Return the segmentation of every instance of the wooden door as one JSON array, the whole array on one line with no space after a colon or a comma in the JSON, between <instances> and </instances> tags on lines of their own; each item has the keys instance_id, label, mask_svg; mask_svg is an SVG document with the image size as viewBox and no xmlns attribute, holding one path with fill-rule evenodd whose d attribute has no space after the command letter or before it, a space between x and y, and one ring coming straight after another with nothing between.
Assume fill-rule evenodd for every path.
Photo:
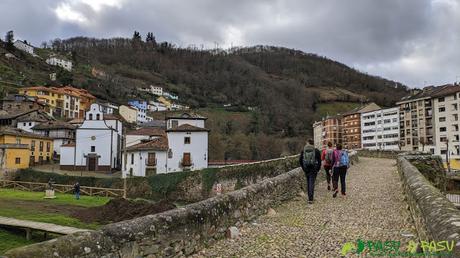
<instances>
[{"instance_id":1,"label":"wooden door","mask_svg":"<svg viewBox=\"0 0 460 258\"><path fill-rule=\"evenodd\" d=\"M183 153L183 166L191 166L191 157L190 153Z\"/></svg>"},{"instance_id":2,"label":"wooden door","mask_svg":"<svg viewBox=\"0 0 460 258\"><path fill-rule=\"evenodd\" d=\"M91 171L96 171L97 157L88 157L88 170Z\"/></svg>"}]
</instances>

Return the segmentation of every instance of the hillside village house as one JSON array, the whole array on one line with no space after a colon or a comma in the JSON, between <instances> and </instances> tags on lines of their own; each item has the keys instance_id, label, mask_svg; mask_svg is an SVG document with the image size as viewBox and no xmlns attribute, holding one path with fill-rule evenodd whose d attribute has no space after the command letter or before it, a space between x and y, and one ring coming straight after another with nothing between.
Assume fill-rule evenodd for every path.
<instances>
[{"instance_id":1,"label":"hillside village house","mask_svg":"<svg viewBox=\"0 0 460 258\"><path fill-rule=\"evenodd\" d=\"M123 167L123 177L132 176L141 176L152 175L158 173L165 173L189 170L196 170L203 169L208 167L208 136L209 130L205 128L205 122L206 118L195 114L184 113L167 117L166 122L166 137L159 135L155 135L149 136L150 140L144 138L139 139L141 142L126 148L127 155L124 160Z\"/></svg>"},{"instance_id":2,"label":"hillside village house","mask_svg":"<svg viewBox=\"0 0 460 258\"><path fill-rule=\"evenodd\" d=\"M132 101L128 101L128 104L133 107L134 107L138 110L136 122L138 123L142 123L151 121L153 119L147 115L148 105L147 101L137 100L130 100Z\"/></svg>"},{"instance_id":3,"label":"hillside village house","mask_svg":"<svg viewBox=\"0 0 460 258\"><path fill-rule=\"evenodd\" d=\"M149 111L155 112L160 111L165 111L169 109L162 103L153 101L149 101L148 105L147 107Z\"/></svg>"},{"instance_id":4,"label":"hillside village house","mask_svg":"<svg viewBox=\"0 0 460 258\"><path fill-rule=\"evenodd\" d=\"M172 100L178 100L179 98L178 96L174 94L169 92L163 91L163 95L162 96L166 97Z\"/></svg>"},{"instance_id":5,"label":"hillside village house","mask_svg":"<svg viewBox=\"0 0 460 258\"><path fill-rule=\"evenodd\" d=\"M37 98L19 94L11 94L9 95L8 95L4 98L0 100L0 109L9 112L24 112L29 111L35 109L40 109L44 110L46 108L47 104L44 102L37 99Z\"/></svg>"},{"instance_id":6,"label":"hillside village house","mask_svg":"<svg viewBox=\"0 0 460 258\"><path fill-rule=\"evenodd\" d=\"M37 120L38 121L46 121L53 120L55 119L50 116L46 113L46 112L39 109L32 109L32 110L21 112L9 112L2 110L0 112L0 126L8 126L15 127L21 122L25 122Z\"/></svg>"},{"instance_id":7,"label":"hillside village house","mask_svg":"<svg viewBox=\"0 0 460 258\"><path fill-rule=\"evenodd\" d=\"M145 91L158 96L162 96L163 94L163 88L159 86L150 85L148 88L143 88L140 90Z\"/></svg>"},{"instance_id":8,"label":"hillside village house","mask_svg":"<svg viewBox=\"0 0 460 258\"><path fill-rule=\"evenodd\" d=\"M30 54L34 56L36 56L36 54L34 52L34 47L27 43L26 41L17 40L13 43L14 47L15 47L20 50Z\"/></svg>"},{"instance_id":9,"label":"hillside village house","mask_svg":"<svg viewBox=\"0 0 460 258\"><path fill-rule=\"evenodd\" d=\"M103 113L106 114L112 114L117 110L120 108L118 106L109 102L105 102L101 101L99 102L97 102L101 107Z\"/></svg>"},{"instance_id":10,"label":"hillside village house","mask_svg":"<svg viewBox=\"0 0 460 258\"><path fill-rule=\"evenodd\" d=\"M46 63L50 65L62 67L64 69L68 71L71 71L72 69L72 61L71 61L66 58L55 55L53 55L46 59Z\"/></svg>"},{"instance_id":11,"label":"hillside village house","mask_svg":"<svg viewBox=\"0 0 460 258\"><path fill-rule=\"evenodd\" d=\"M362 148L370 149L391 150L399 150L399 107L395 107L393 108L383 109L367 112L361 113L361 134Z\"/></svg>"},{"instance_id":12,"label":"hillside village house","mask_svg":"<svg viewBox=\"0 0 460 258\"><path fill-rule=\"evenodd\" d=\"M377 110L381 108L374 103L367 104L367 105L361 106L343 114L342 117L342 138L343 144L345 148L354 149L362 147L361 142L361 113Z\"/></svg>"},{"instance_id":13,"label":"hillside village house","mask_svg":"<svg viewBox=\"0 0 460 258\"><path fill-rule=\"evenodd\" d=\"M101 108L98 104L92 104L86 115L82 125L76 129L75 139L75 143L64 145L61 146L61 154L60 165L61 169L66 170L106 171L107 172L121 168L121 154L122 132L122 123L116 116L102 113Z\"/></svg>"},{"instance_id":14,"label":"hillside village house","mask_svg":"<svg viewBox=\"0 0 460 258\"><path fill-rule=\"evenodd\" d=\"M171 105L172 105L171 101L167 100L165 97L161 96L157 98L157 101L161 103L165 106L166 106L167 110L171 110Z\"/></svg>"},{"instance_id":15,"label":"hillside village house","mask_svg":"<svg viewBox=\"0 0 460 258\"><path fill-rule=\"evenodd\" d=\"M41 86L21 88L19 93L26 95L35 97L49 105L45 110L51 115L59 117L70 118L76 118L83 117L84 113L88 109L90 104L94 102L96 98L85 90L81 89L77 89L69 86L61 87L51 87L49 88Z\"/></svg>"},{"instance_id":16,"label":"hillside village house","mask_svg":"<svg viewBox=\"0 0 460 258\"><path fill-rule=\"evenodd\" d=\"M36 125L32 128L33 132L40 135L48 137L53 139L53 152L56 157L60 157L61 152L60 150L62 145L67 144L74 142L75 138L75 134L76 126L66 122L60 121L49 121L47 122L43 122Z\"/></svg>"},{"instance_id":17,"label":"hillside village house","mask_svg":"<svg viewBox=\"0 0 460 258\"><path fill-rule=\"evenodd\" d=\"M138 118L138 110L137 108L125 105L121 105L119 108L119 114L126 122L131 123L136 123Z\"/></svg>"},{"instance_id":18,"label":"hillside village house","mask_svg":"<svg viewBox=\"0 0 460 258\"><path fill-rule=\"evenodd\" d=\"M0 148L2 152L0 156L0 167L8 169L26 168L35 164L42 164L52 160L53 141L51 138L27 132L17 128L3 127L0 130Z\"/></svg>"}]
</instances>

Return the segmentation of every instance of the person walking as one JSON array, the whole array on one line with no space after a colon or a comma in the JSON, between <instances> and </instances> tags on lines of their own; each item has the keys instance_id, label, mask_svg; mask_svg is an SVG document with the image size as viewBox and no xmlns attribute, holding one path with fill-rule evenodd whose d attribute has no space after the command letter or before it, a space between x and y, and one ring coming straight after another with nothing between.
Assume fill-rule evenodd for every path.
<instances>
[{"instance_id":1,"label":"person walking","mask_svg":"<svg viewBox=\"0 0 460 258\"><path fill-rule=\"evenodd\" d=\"M79 182L77 182L74 184L74 189L75 197L78 201L80 198L80 186Z\"/></svg>"},{"instance_id":2,"label":"person walking","mask_svg":"<svg viewBox=\"0 0 460 258\"><path fill-rule=\"evenodd\" d=\"M337 198L336 197L338 193L338 182L340 178L341 190L341 194L346 197L346 185L345 181L347 170L349 167L349 158L348 153L346 150L342 150L342 144L338 143L335 150L334 149L333 162L333 174L332 178L333 184L333 198Z\"/></svg>"},{"instance_id":3,"label":"person walking","mask_svg":"<svg viewBox=\"0 0 460 258\"><path fill-rule=\"evenodd\" d=\"M312 204L314 200L314 193L315 181L317 174L321 167L321 154L318 149L314 147L314 143L312 139L309 139L303 149L300 155L299 162L301 167L305 174L307 182L308 202L310 204Z\"/></svg>"},{"instance_id":4,"label":"person walking","mask_svg":"<svg viewBox=\"0 0 460 258\"><path fill-rule=\"evenodd\" d=\"M333 146L331 142L329 142L328 141L327 146L322 152L321 159L323 162L323 167L325 171L326 175L327 186L327 190L331 190L332 167L333 163L333 158L334 150L332 146Z\"/></svg>"}]
</instances>

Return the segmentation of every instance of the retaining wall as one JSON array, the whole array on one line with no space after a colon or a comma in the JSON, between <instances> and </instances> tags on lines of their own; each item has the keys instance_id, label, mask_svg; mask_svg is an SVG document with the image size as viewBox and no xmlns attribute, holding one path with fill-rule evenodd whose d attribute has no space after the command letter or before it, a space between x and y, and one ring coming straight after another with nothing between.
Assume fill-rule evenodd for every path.
<instances>
[{"instance_id":1,"label":"retaining wall","mask_svg":"<svg viewBox=\"0 0 460 258\"><path fill-rule=\"evenodd\" d=\"M375 150L363 149L359 149L358 151L357 149L358 156L362 157L379 158L384 158L395 159L397 158L399 154L403 153L406 151L394 150Z\"/></svg>"},{"instance_id":2,"label":"retaining wall","mask_svg":"<svg viewBox=\"0 0 460 258\"><path fill-rule=\"evenodd\" d=\"M147 216L104 226L100 230L69 235L52 240L8 251L6 255L11 258L56 257L174 257L192 254L205 245L211 244L217 239L224 237L226 230L233 225L239 226L243 223L250 221L267 212L268 208L275 206L297 195L305 184L304 174L300 167L272 178L266 179L260 182L229 193L220 195L176 209L154 215ZM358 160L354 153L350 158L354 163Z\"/></svg>"},{"instance_id":3,"label":"retaining wall","mask_svg":"<svg viewBox=\"0 0 460 258\"><path fill-rule=\"evenodd\" d=\"M456 244L453 257L460 257L460 212L444 195L441 191L430 183L414 165L413 166L406 156L402 155L397 158L399 174L401 178L406 199L411 213L415 223L420 240L428 241L435 240L435 241L454 240Z\"/></svg>"}]
</instances>

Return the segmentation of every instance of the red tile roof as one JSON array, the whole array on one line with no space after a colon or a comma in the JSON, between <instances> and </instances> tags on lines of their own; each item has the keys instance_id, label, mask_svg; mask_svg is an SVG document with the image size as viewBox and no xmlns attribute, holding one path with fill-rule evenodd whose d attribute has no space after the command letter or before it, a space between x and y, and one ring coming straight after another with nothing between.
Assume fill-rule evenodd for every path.
<instances>
[{"instance_id":1,"label":"red tile roof","mask_svg":"<svg viewBox=\"0 0 460 258\"><path fill-rule=\"evenodd\" d=\"M166 137L163 136L161 137L150 140L146 142L142 142L138 144L131 146L127 147L126 150L128 151L147 150L166 151L168 150L168 141Z\"/></svg>"},{"instance_id":2,"label":"red tile roof","mask_svg":"<svg viewBox=\"0 0 460 258\"><path fill-rule=\"evenodd\" d=\"M135 130L127 132L127 135L137 135L154 136L164 136L166 131L160 128L154 128L144 127L146 128L142 128Z\"/></svg>"}]
</instances>

